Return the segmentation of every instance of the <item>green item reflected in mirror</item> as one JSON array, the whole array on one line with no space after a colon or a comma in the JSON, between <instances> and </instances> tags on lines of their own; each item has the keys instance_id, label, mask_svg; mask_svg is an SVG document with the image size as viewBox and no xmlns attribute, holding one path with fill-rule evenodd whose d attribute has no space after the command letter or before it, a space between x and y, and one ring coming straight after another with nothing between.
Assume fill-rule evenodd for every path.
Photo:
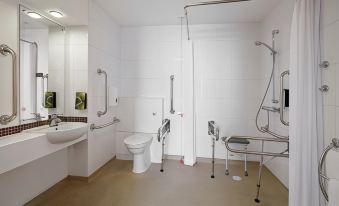
<instances>
[{"instance_id":1,"label":"green item reflected in mirror","mask_svg":"<svg viewBox=\"0 0 339 206\"><path fill-rule=\"evenodd\" d=\"M44 107L47 108L56 108L56 92L45 92L45 102Z\"/></svg>"},{"instance_id":2,"label":"green item reflected in mirror","mask_svg":"<svg viewBox=\"0 0 339 206\"><path fill-rule=\"evenodd\" d=\"M87 108L87 93L85 92L76 92L75 107L76 110L86 110Z\"/></svg>"}]
</instances>

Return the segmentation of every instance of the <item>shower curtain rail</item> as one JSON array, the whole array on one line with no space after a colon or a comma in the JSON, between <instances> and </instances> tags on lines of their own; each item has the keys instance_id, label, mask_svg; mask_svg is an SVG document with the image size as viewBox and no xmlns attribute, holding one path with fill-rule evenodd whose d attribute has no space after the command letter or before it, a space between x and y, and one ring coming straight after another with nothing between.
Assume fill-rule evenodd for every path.
<instances>
[{"instance_id":1,"label":"shower curtain rail","mask_svg":"<svg viewBox=\"0 0 339 206\"><path fill-rule=\"evenodd\" d=\"M189 21L188 18L188 9L192 7L205 6L209 5L213 5L229 3L243 2L248 1L252 1L250 0L220 0L218 1L201 2L189 4L185 6L184 7L186 19L187 31L188 36L188 40L190 40Z\"/></svg>"}]
</instances>

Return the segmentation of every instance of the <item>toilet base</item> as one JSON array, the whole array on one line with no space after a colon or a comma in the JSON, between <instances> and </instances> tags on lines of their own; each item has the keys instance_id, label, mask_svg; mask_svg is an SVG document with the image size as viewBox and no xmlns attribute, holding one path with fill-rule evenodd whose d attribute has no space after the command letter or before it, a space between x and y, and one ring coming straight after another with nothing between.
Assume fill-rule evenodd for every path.
<instances>
[{"instance_id":1,"label":"toilet base","mask_svg":"<svg viewBox=\"0 0 339 206\"><path fill-rule=\"evenodd\" d=\"M143 154L134 154L133 161L133 168L132 172L135 173L143 173L147 171L151 165L151 163L150 161L146 161L145 159L145 155Z\"/></svg>"}]
</instances>

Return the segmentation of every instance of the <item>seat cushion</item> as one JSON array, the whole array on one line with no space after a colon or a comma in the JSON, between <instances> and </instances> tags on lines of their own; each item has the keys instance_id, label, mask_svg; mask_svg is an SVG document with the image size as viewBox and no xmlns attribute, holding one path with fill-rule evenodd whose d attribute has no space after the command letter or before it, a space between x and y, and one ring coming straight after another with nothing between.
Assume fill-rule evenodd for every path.
<instances>
[{"instance_id":1,"label":"seat cushion","mask_svg":"<svg viewBox=\"0 0 339 206\"><path fill-rule=\"evenodd\" d=\"M231 143L242 144L246 144L246 145L251 143L246 139L238 138L235 137L228 140L230 141L227 142Z\"/></svg>"}]
</instances>

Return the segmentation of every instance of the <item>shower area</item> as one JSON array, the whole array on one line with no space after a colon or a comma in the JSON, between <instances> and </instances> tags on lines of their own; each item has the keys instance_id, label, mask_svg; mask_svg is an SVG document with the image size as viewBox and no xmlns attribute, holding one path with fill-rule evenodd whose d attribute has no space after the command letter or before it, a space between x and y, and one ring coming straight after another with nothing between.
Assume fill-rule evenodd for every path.
<instances>
[{"instance_id":1,"label":"shower area","mask_svg":"<svg viewBox=\"0 0 339 206\"><path fill-rule=\"evenodd\" d=\"M290 31L293 9L295 1L291 0L266 3L258 1L251 2L236 2L229 4L208 5L186 9L187 16L180 16L177 20L178 25L168 26L130 26L122 27L120 87L120 99L123 99L125 104L133 104L146 98L163 98L163 117L171 120L171 131L165 141L165 153L168 159L178 159L183 164L192 166L201 162L209 162L212 155L212 142L208 132L208 121L214 121L219 127L220 140L215 143L215 157L219 163L224 164L226 157L226 147L221 138L235 136L272 137L288 141L288 92L289 86L288 75L282 77L289 69L289 51ZM280 157L274 158L266 157L262 159L260 155L248 155L246 160L266 163L262 165L273 173L286 188L288 188L288 158ZM264 145L265 152L280 153L285 153L287 149L286 144L281 144L274 142L269 142ZM234 14L234 10L243 11L252 9L259 12L252 15L229 15L227 19L220 19L216 14L221 12ZM123 139L129 134L118 127L118 135L117 148L124 148ZM251 151L262 151L262 145L260 141L251 141L247 149ZM154 137L151 152L159 157L161 145ZM126 159L128 151L118 149L117 159ZM228 160L243 160L243 156L230 152ZM215 179L222 178L228 178L224 171L215 171ZM246 180L246 175L233 173L230 165L230 176L240 176ZM230 144L235 148L241 147L237 144ZM284 88L281 94L281 82ZM119 118L125 116L121 112ZM252 189L256 190L255 183ZM206 174L207 179L211 174Z\"/></svg>"}]
</instances>

